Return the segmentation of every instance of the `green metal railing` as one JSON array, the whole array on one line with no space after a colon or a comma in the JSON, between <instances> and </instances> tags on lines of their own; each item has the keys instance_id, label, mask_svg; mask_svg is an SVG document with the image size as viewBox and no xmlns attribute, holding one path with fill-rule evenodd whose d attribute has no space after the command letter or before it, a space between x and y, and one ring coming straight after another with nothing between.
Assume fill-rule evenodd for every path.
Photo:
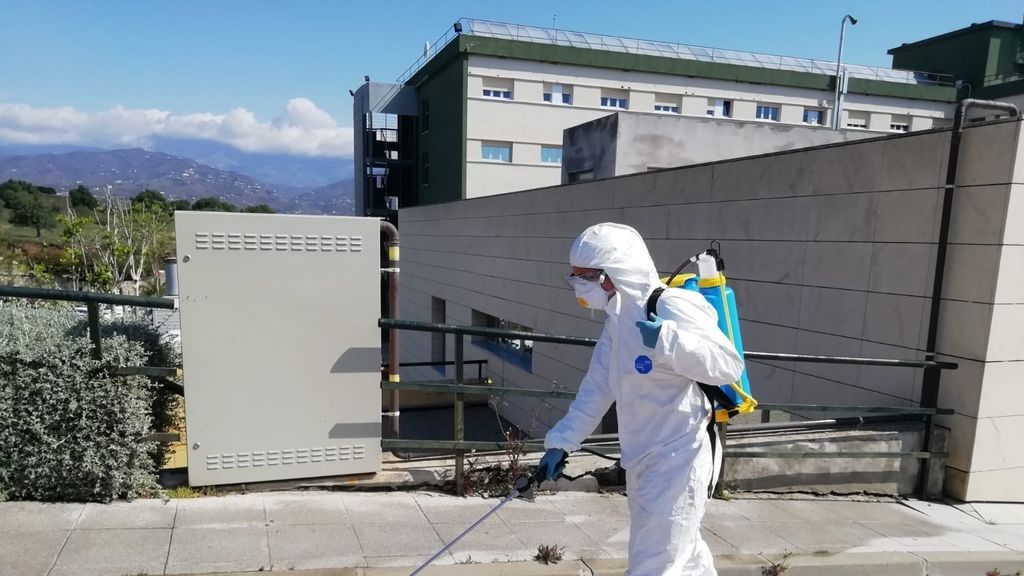
<instances>
[{"instance_id":1,"label":"green metal railing","mask_svg":"<svg viewBox=\"0 0 1024 576\"><path fill-rule=\"evenodd\" d=\"M0 286L0 298L17 298L29 300L80 302L86 304L88 330L93 349L92 353L95 360L103 360L102 341L100 326L100 305L115 305L162 309L174 309L176 305L173 299L157 297L146 297L90 292L8 286ZM179 370L173 367L130 366L109 368L111 373L119 375L132 375L145 376L156 379L163 387L179 395L184 395L183 387L173 380L178 376Z\"/></svg>"},{"instance_id":2,"label":"green metal railing","mask_svg":"<svg viewBox=\"0 0 1024 576\"><path fill-rule=\"evenodd\" d=\"M449 392L454 395L454 440L434 440L386 438L381 441L384 450L446 450L454 452L456 488L460 493L464 487L465 458L468 451L502 451L508 447L501 442L467 441L464 436L464 401L467 394L489 395L493 397L512 396L536 397L554 399L573 399L576 393L566 391L466 385L463 371L466 336L528 340L539 342L594 347L597 339L491 328L388 319L378 321L380 328L455 335L455 372L453 380L409 382L381 381L382 388L391 389ZM925 429L924 451L877 451L811 452L725 450L725 456L731 458L913 458L923 460L918 480L919 493L924 494L929 483L930 467L928 460L948 456L934 447L934 416L941 414L951 414L952 410L939 409L936 403L923 395L918 407L862 406L846 406L762 403L758 407L762 412L762 424L729 427L734 432L786 429L821 428L845 424L876 422L923 422ZM925 377L937 382L940 371L958 368L956 363L927 360L911 360L809 355L745 351L745 360L763 362L789 362L924 369ZM792 412L837 412L869 415L864 416L786 423L767 423L772 410ZM605 454L618 454L618 443L597 442L587 444L588 449ZM543 442L529 441L525 443L525 451L543 451ZM590 440L615 440L615 435L590 438ZM723 446L726 431L722 424Z\"/></svg>"}]
</instances>

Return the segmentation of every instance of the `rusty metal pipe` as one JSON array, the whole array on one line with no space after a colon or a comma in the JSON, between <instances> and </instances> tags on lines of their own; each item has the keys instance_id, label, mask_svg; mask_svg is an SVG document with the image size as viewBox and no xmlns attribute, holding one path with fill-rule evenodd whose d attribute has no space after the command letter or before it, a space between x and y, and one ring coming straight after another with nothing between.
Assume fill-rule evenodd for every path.
<instances>
[{"instance_id":1,"label":"rusty metal pipe","mask_svg":"<svg viewBox=\"0 0 1024 576\"><path fill-rule=\"evenodd\" d=\"M382 220L380 224L381 232L387 236L387 266L389 299L387 311L387 316L392 319L399 319L399 249L400 239L398 229L389 222ZM399 363L400 350L399 335L399 330L391 327L388 332L388 339L389 343L386 373L388 382L400 382ZM399 438L400 397L400 390L394 389L389 392L388 398L389 436L393 438Z\"/></svg>"}]
</instances>

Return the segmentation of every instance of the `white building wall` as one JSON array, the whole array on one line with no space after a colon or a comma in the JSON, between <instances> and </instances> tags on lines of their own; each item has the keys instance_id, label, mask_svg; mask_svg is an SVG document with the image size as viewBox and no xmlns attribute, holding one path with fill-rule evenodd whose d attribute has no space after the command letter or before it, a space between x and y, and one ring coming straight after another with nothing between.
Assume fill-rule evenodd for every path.
<instances>
[{"instance_id":1,"label":"white building wall","mask_svg":"<svg viewBox=\"0 0 1024 576\"><path fill-rule=\"evenodd\" d=\"M751 350L922 359L927 335L928 309L950 132L942 131L844 144L430 206L402 209L403 269L403 316L429 320L431 295L446 300L450 322L469 323L473 308L545 332L596 337L603 317L578 307L564 281L570 243L587 225L607 220L632 224L644 235L658 268L665 273L713 239L719 239L738 298L746 346ZM941 357L961 363L960 370L943 374L940 405L957 413L940 421L952 429L946 489L957 498L1024 501L1024 453L1017 440L1024 435L1024 411L1014 399L1024 373L1024 159L1020 121L967 126L962 145L938 348ZM920 370L750 362L750 378L755 395L764 402L912 406L921 398ZM575 390L588 363L590 349L536 343L530 371L474 345L467 346L467 358L486 358L497 385ZM505 417L539 437L563 414L566 403L508 397L500 407ZM428 359L429 335L403 335L403 362Z\"/></svg>"},{"instance_id":2,"label":"white building wall","mask_svg":"<svg viewBox=\"0 0 1024 576\"><path fill-rule=\"evenodd\" d=\"M538 145L561 145L562 130L614 112L655 113L656 95L670 96L681 101L680 114L706 117L709 98L732 100L733 118L739 120L756 120L756 105L762 103L780 106L780 124L802 124L804 107L830 109L832 94L821 91L607 69L470 55L467 88L467 137L468 141L466 197L476 197L531 187L555 185L559 182L559 171L533 165L540 161L532 152L513 159L511 167L475 166L479 159L478 140L489 140ZM845 109L863 111L872 115L868 131L889 132L888 114L910 115L913 130L930 128L932 119L951 116L952 104L850 94L845 101ZM544 84L558 83L572 88L573 105L543 102ZM628 98L628 109L600 107L602 95ZM513 100L486 98L481 94L484 88L511 89Z\"/></svg>"}]
</instances>

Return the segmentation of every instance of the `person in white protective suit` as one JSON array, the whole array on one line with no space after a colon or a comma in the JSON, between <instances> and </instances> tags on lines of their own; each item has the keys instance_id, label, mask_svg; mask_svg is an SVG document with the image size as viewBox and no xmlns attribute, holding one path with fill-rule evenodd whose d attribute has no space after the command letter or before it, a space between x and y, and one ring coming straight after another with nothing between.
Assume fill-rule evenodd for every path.
<instances>
[{"instance_id":1,"label":"person in white protective suit","mask_svg":"<svg viewBox=\"0 0 1024 576\"><path fill-rule=\"evenodd\" d=\"M647 317L645 303L656 287L663 286L642 237L631 226L605 222L588 228L573 243L570 254L571 272L567 279L582 306L607 311L607 319L576 397L565 416L547 433L540 470L549 479L559 476L565 455L580 448L582 439L592 433L612 403L616 401L622 466L626 471L630 524L628 576L716 576L710 549L700 535L700 524L707 505L713 472L711 441L707 429L712 407L695 382L722 386L739 380L744 363L733 345L718 327L716 310L697 292L681 289L665 290L657 305L657 314Z\"/></svg>"}]
</instances>

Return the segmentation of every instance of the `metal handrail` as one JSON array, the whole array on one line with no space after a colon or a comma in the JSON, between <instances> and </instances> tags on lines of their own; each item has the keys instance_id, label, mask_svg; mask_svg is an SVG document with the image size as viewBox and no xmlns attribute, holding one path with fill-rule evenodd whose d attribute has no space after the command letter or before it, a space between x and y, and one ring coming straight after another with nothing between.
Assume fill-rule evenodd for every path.
<instances>
[{"instance_id":1,"label":"metal handrail","mask_svg":"<svg viewBox=\"0 0 1024 576\"><path fill-rule=\"evenodd\" d=\"M500 450L508 446L500 442L465 441L464 436L463 408L465 395L522 396L558 399L573 399L576 393L565 391L467 385L463 373L465 336L511 339L592 347L597 343L596 339L525 331L390 319L380 319L377 324L384 329L454 334L455 338L455 380L418 382L400 381L381 381L382 389L412 389L454 393L455 440L414 440L395 437L382 439L382 449L445 449L454 451L456 462L456 488L461 493L464 483L464 465L466 452L473 450ZM759 405L766 415L772 410L797 410L877 414L872 416L823 420L803 424L799 422L743 426L748 430L816 427L875 422L924 421L930 439L935 415L952 413L933 405L921 405L917 407L838 406L798 404L765 404ZM908 368L923 368L926 374L937 380L936 374L944 370L958 368L957 363L927 360L887 359L756 352L747 351L744 356L747 360L820 363ZM944 452L932 449L932 441L927 441L923 451L908 452L892 451L873 451L832 453L826 452L747 451L725 450L725 455L734 458L910 458L925 460L947 456ZM922 464L917 487L922 494L926 491L931 466ZM544 446L534 440L522 444L525 451L541 450ZM604 446L605 453L617 453L615 447Z\"/></svg>"}]
</instances>

